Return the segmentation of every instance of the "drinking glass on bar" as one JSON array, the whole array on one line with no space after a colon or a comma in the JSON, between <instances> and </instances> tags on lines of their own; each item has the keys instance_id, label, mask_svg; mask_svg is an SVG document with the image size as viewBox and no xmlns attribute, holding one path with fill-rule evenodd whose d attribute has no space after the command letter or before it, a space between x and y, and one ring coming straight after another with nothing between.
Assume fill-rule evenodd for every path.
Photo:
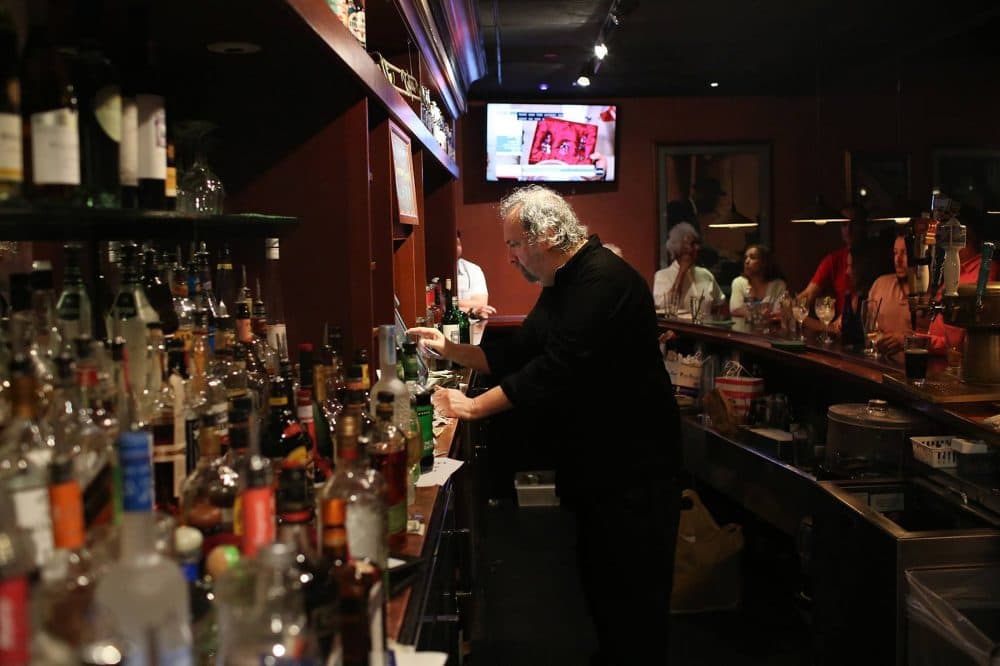
<instances>
[{"instance_id":1,"label":"drinking glass on bar","mask_svg":"<svg viewBox=\"0 0 1000 666\"><path fill-rule=\"evenodd\" d=\"M792 313L797 325L798 340L805 341L804 329L803 325L809 314L809 305L807 297L799 297L794 303L792 307Z\"/></svg>"},{"instance_id":2,"label":"drinking glass on bar","mask_svg":"<svg viewBox=\"0 0 1000 666\"><path fill-rule=\"evenodd\" d=\"M960 376L963 356L962 348L964 339L964 328L946 325L944 325L946 347L947 369L948 373L956 376Z\"/></svg>"},{"instance_id":3,"label":"drinking glass on bar","mask_svg":"<svg viewBox=\"0 0 1000 666\"><path fill-rule=\"evenodd\" d=\"M925 334L907 334L904 339L904 363L906 379L918 387L923 385L926 380L926 375L929 358L930 336Z\"/></svg>"},{"instance_id":4,"label":"drinking glass on bar","mask_svg":"<svg viewBox=\"0 0 1000 666\"><path fill-rule=\"evenodd\" d=\"M836 309L836 302L834 298L830 296L825 296L816 300L814 307L816 316L824 325L824 332L821 340L823 344L829 344L834 340L830 333L830 324L835 319Z\"/></svg>"},{"instance_id":5,"label":"drinking glass on bar","mask_svg":"<svg viewBox=\"0 0 1000 666\"><path fill-rule=\"evenodd\" d=\"M867 300L863 302L862 315L862 322L865 335L865 346L864 353L875 358L879 356L877 344L882 334L880 330L878 320L880 309L880 301L875 301Z\"/></svg>"}]
</instances>

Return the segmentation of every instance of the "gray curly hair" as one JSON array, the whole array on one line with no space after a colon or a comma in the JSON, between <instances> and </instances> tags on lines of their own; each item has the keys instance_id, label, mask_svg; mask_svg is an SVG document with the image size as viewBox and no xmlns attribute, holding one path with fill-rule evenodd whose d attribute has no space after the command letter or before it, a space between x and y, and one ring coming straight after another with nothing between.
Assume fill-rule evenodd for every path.
<instances>
[{"instance_id":1,"label":"gray curly hair","mask_svg":"<svg viewBox=\"0 0 1000 666\"><path fill-rule=\"evenodd\" d=\"M511 215L516 214L528 236L529 242L533 244L551 232L554 247L561 252L568 252L587 239L587 227L581 224L568 202L561 196L552 190L538 185L532 185L516 189L501 200L500 207L500 218L506 221Z\"/></svg>"},{"instance_id":2,"label":"gray curly hair","mask_svg":"<svg viewBox=\"0 0 1000 666\"><path fill-rule=\"evenodd\" d=\"M676 259L679 255L685 240L690 236L700 240L700 235L693 225L687 222L679 222L670 228L668 238L665 244L665 248L671 260Z\"/></svg>"}]
</instances>

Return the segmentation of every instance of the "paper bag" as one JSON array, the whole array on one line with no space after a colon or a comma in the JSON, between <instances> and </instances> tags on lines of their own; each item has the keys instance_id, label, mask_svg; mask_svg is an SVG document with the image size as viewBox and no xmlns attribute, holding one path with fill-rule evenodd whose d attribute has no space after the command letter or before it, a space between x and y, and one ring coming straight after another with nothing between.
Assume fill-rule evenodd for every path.
<instances>
[{"instance_id":1,"label":"paper bag","mask_svg":"<svg viewBox=\"0 0 1000 666\"><path fill-rule=\"evenodd\" d=\"M741 557L744 542L741 526L734 524L719 526L694 490L685 489L682 494L682 506L690 504L690 508L681 509L675 559L671 610L675 613L687 613L736 608L740 603L742 586Z\"/></svg>"}]
</instances>

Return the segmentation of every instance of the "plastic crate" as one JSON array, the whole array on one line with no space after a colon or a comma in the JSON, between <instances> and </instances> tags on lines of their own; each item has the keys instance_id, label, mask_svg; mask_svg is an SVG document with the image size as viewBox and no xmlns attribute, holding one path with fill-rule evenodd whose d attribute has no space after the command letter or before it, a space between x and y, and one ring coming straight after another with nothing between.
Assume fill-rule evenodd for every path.
<instances>
[{"instance_id":1,"label":"plastic crate","mask_svg":"<svg viewBox=\"0 0 1000 666\"><path fill-rule=\"evenodd\" d=\"M953 436L915 436L910 438L912 445L913 455L916 460L935 468L952 468L957 466L956 452L950 447Z\"/></svg>"}]
</instances>

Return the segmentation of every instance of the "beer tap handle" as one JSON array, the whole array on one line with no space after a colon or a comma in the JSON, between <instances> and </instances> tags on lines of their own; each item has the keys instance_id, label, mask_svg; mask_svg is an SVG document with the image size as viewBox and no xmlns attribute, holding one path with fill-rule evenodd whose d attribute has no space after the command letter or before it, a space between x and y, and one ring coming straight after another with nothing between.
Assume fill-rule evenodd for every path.
<instances>
[{"instance_id":1,"label":"beer tap handle","mask_svg":"<svg viewBox=\"0 0 1000 666\"><path fill-rule=\"evenodd\" d=\"M982 308L982 301L989 278L992 260L995 249L995 243L987 241L982 244L980 269L977 282L976 295L976 308L977 314Z\"/></svg>"}]
</instances>

